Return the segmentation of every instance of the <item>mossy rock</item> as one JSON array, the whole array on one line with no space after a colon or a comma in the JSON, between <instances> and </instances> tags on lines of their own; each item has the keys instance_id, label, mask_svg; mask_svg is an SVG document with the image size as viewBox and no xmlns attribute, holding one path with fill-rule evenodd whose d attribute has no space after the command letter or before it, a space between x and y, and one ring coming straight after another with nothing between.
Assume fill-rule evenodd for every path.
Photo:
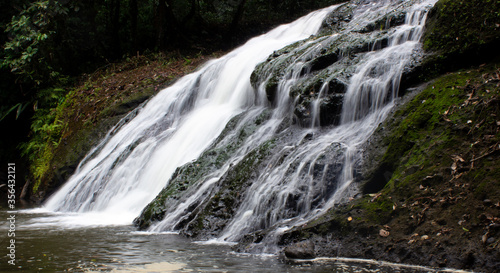
<instances>
[{"instance_id":1,"label":"mossy rock","mask_svg":"<svg viewBox=\"0 0 500 273\"><path fill-rule=\"evenodd\" d=\"M472 0L468 1L446 0L440 0L435 5L429 14L426 25L426 29L423 40L425 50L430 51L442 56L441 61L446 60L442 65L454 67L463 67L468 64L489 61L499 56L498 51L500 47L500 1L496 0Z\"/></svg>"},{"instance_id":2,"label":"mossy rock","mask_svg":"<svg viewBox=\"0 0 500 273\"><path fill-rule=\"evenodd\" d=\"M186 193L207 179L211 178L210 175L224 166L237 150L258 127L265 120L269 118L270 112L266 110L252 119L247 121L247 123L239 127L240 123L244 117L243 113L231 119L219 136L209 148L196 160L178 168L174 173L167 185L155 198L152 202L146 206L139 217L134 220L134 224L141 229L146 229L154 223L162 220L167 212L176 206L175 205L182 201ZM241 176L250 173L251 164L256 157L256 150L245 157L241 162L236 165L231 167L229 174L234 174L233 168ZM228 184L232 187L236 187L244 178L231 178L231 182L223 182L229 179L227 176L220 179L222 184ZM188 219L192 220L201 209L192 210L193 216ZM229 205L230 200L226 198L222 197L221 201ZM190 222L179 223L178 229L182 228ZM204 207L208 205L204 203L198 205Z\"/></svg>"},{"instance_id":3,"label":"mossy rock","mask_svg":"<svg viewBox=\"0 0 500 273\"><path fill-rule=\"evenodd\" d=\"M373 21L369 22L361 20L355 24L349 24L353 18L353 11L362 1L353 1L343 4L327 16L318 35L309 38L303 41L297 42L271 54L266 61L258 65L252 75L251 82L256 89L263 88L271 105L275 105L278 97L289 95L295 102L294 108L295 122L303 127L337 125L340 119L343 98L349 79L355 71L353 70L364 55L375 48L379 49L387 47L391 32L389 28L403 24L408 3L402 3L389 12L373 14ZM292 87L281 90L279 85L291 79ZM420 64L408 67L406 74L410 74ZM319 117L313 116L317 111L313 105L317 105L319 109ZM278 94L278 92L288 92L288 94ZM288 87L290 83L283 84ZM318 44L322 45L319 49Z\"/></svg>"}]
</instances>

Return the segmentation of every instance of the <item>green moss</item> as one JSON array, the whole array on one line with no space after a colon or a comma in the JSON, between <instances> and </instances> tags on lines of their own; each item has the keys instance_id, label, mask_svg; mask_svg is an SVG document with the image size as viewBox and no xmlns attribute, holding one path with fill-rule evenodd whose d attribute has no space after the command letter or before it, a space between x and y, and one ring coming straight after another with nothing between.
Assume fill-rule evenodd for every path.
<instances>
[{"instance_id":1,"label":"green moss","mask_svg":"<svg viewBox=\"0 0 500 273\"><path fill-rule=\"evenodd\" d=\"M451 176L450 166L454 163L453 156L477 156L484 152L473 146L483 142L492 143L499 138L496 117L500 114L498 107L494 102L498 99L499 88L495 83L483 78L491 77L495 78L498 71L495 65L491 65L484 68L458 72L446 75L433 82L404 107L397 111L391 121L387 121L384 127L393 128L391 133L383 141L388 147L382 158L376 174L368 184L386 183L384 193L397 191L409 198L403 189L409 189L426 181L430 185L444 181L442 176ZM473 168L464 177L471 181L480 181L486 179L491 182L500 177L496 168L492 166L486 167L491 163L487 160L482 168L474 168L464 164L464 168ZM485 185L481 183L476 190L478 196L483 191ZM439 179L425 179L436 174ZM369 212L374 210L366 208Z\"/></svg>"},{"instance_id":2,"label":"green moss","mask_svg":"<svg viewBox=\"0 0 500 273\"><path fill-rule=\"evenodd\" d=\"M470 78L475 78L482 74L478 72L458 72L443 77L431 84L402 109L398 110L395 114L397 120L404 116L390 137L386 141L389 147L381 160L388 172L394 172L399 165L402 164L408 167L416 165L422 166L433 165L429 160L432 156L437 154L445 148L456 143L454 137L455 134L451 131L442 131L443 125L449 123L467 124L467 118L460 115L455 115L451 114L451 107L460 105L467 97L467 85ZM400 181L400 176L406 176L407 173L397 172L391 183L395 181ZM394 184L389 186L394 189ZM444 114L449 112L449 116Z\"/></svg>"},{"instance_id":3,"label":"green moss","mask_svg":"<svg viewBox=\"0 0 500 273\"><path fill-rule=\"evenodd\" d=\"M208 217L215 217L221 220L227 220L232 217L240 202L243 195L241 193L245 191L251 181L252 177L258 177L258 171L262 163L270 155L275 143L273 139L262 144L258 147L250 152L239 162L231 168L223 178L219 182L219 187L216 194L209 200L201 213L197 215L196 224L190 227L191 232L197 233L206 228L207 228L205 222ZM223 208L223 214L219 211ZM223 222L219 225L225 225ZM218 228L224 228L220 226Z\"/></svg>"},{"instance_id":4,"label":"green moss","mask_svg":"<svg viewBox=\"0 0 500 273\"><path fill-rule=\"evenodd\" d=\"M365 198L364 202L359 205L359 208L363 209L365 215L364 219L373 223L380 224L385 224L390 218L391 213L393 212L393 208L394 202L385 196L378 197L374 200L369 198Z\"/></svg>"},{"instance_id":5,"label":"green moss","mask_svg":"<svg viewBox=\"0 0 500 273\"><path fill-rule=\"evenodd\" d=\"M446 0L441 0L437 2L429 16L426 33L424 41L424 47L428 50L463 53L495 40L500 39L500 1L494 0L470 0L466 1Z\"/></svg>"}]
</instances>

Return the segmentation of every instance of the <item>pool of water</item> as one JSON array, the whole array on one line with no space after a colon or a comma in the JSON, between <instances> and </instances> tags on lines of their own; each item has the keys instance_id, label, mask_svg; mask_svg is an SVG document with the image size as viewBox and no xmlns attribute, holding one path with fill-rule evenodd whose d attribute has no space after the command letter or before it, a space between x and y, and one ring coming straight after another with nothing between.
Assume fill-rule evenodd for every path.
<instances>
[{"instance_id":1,"label":"pool of water","mask_svg":"<svg viewBox=\"0 0 500 273\"><path fill-rule=\"evenodd\" d=\"M27 211L20 211L14 214L6 211L0 211L0 217L5 220L15 214L15 223L12 227L9 220L3 221L0 232L2 253L1 257L0 272L275 272L437 272L432 269L386 264L373 261L338 259L318 259L306 262L285 262L272 255L254 255L235 253L229 245L201 244L176 234L138 232L132 225L121 225L91 226L60 220L71 219L71 215L52 214ZM13 249L10 239L14 239L15 265L8 263L13 259L7 255ZM15 237L9 237L9 233L14 233Z\"/></svg>"}]
</instances>

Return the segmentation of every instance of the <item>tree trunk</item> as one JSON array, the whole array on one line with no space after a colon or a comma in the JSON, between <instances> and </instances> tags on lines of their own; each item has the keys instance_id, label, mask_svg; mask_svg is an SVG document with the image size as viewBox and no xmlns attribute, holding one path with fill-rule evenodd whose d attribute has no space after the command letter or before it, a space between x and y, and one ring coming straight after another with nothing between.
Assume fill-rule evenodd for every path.
<instances>
[{"instance_id":1,"label":"tree trunk","mask_svg":"<svg viewBox=\"0 0 500 273\"><path fill-rule=\"evenodd\" d=\"M121 56L121 52L120 33L119 34L120 28L120 0L113 0L115 1L111 1L111 28L112 46L113 54L112 52L113 57L118 58Z\"/></svg>"},{"instance_id":2,"label":"tree trunk","mask_svg":"<svg viewBox=\"0 0 500 273\"><path fill-rule=\"evenodd\" d=\"M240 1L234 14L229 30L227 36L227 40L229 40L233 38L236 34L238 30L238 26L243 16L244 11L244 7L246 3L246 0L240 0Z\"/></svg>"},{"instance_id":3,"label":"tree trunk","mask_svg":"<svg viewBox=\"0 0 500 273\"><path fill-rule=\"evenodd\" d=\"M182 20L181 28L182 27L184 27L186 23L194 17L197 16L198 10L198 4L199 4L197 0L191 0L190 3L191 7L189 12Z\"/></svg>"},{"instance_id":4,"label":"tree trunk","mask_svg":"<svg viewBox=\"0 0 500 273\"><path fill-rule=\"evenodd\" d=\"M168 43L167 42L171 43L171 44L176 42L173 34L178 34L178 25L172 9L172 0L159 0L159 3L157 7L156 17L157 31L157 45L160 50L165 49Z\"/></svg>"},{"instance_id":5,"label":"tree trunk","mask_svg":"<svg viewBox=\"0 0 500 273\"><path fill-rule=\"evenodd\" d=\"M138 50L137 45L137 31L138 11L138 7L137 0L130 0L129 5L129 12L130 20L131 26L130 24L131 30L130 28L131 34L131 52L133 53Z\"/></svg>"}]
</instances>

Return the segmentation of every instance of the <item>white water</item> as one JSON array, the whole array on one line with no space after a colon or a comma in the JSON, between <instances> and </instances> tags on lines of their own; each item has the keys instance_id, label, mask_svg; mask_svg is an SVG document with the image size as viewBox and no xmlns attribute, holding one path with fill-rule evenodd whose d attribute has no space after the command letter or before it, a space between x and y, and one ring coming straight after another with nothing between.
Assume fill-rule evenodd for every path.
<instances>
[{"instance_id":1,"label":"white water","mask_svg":"<svg viewBox=\"0 0 500 273\"><path fill-rule=\"evenodd\" d=\"M393 105L392 101L396 98L403 68L410 62L411 56L420 44L419 42L426 16L425 9L437 1L431 0L411 7L402 26L395 28L389 38L389 46L383 50L370 52L365 55L351 78L344 100L340 126L327 131L310 130L304 133L313 132L319 136L306 143L298 143L287 149L292 150L285 162L278 166L270 166L252 185L245 200L235 216L220 237L220 241L238 241L243 235L261 228L276 227L268 236L267 241L272 240L279 234L294 226L302 225L320 215L330 208L353 194L350 190L354 177L354 169L361 159L362 152L358 148L367 141L377 127L386 117ZM336 144L343 153L326 164L321 164L323 176L329 172L328 168L334 168L338 164L342 164L342 170L336 181L329 181L322 177L314 178L314 168L319 166L315 163L327 153L333 153L329 148ZM391 1L380 1L363 8L356 14L362 18L354 18L352 22L356 24L369 13L377 13L391 8ZM318 101L313 101L313 125L318 125ZM281 83L279 93L283 96L288 96L289 89L283 88L287 83ZM274 252L267 246L272 245L268 242L262 247L265 252ZM327 88L325 83L319 93L320 97ZM301 162L295 170L292 166L295 162ZM290 203L290 198L297 198L296 204ZM293 76L288 82L298 80L292 72ZM301 66L294 71L302 71ZM303 55L312 54L310 50ZM300 58L295 65L300 65ZM314 46L311 51L317 50ZM332 39L337 38L333 34ZM293 175L289 174L292 169Z\"/></svg>"},{"instance_id":2,"label":"white water","mask_svg":"<svg viewBox=\"0 0 500 273\"><path fill-rule=\"evenodd\" d=\"M143 107L131 121L116 129L84 160L73 177L44 205L47 210L61 212L76 212L71 217L65 214L60 219L69 225L130 224L146 205L165 187L176 168L196 159L219 135L229 120L239 114L244 115L234 132L243 127L246 121L254 119L268 106L263 87L256 91L250 86L249 78L256 65L266 59L273 51L291 43L307 38L318 30L324 18L335 6L311 14L291 24L282 26L265 35L256 38L220 59L212 61L196 72L181 79L173 86L164 90ZM397 95L401 73L410 61L411 55L418 47L427 8L437 0L426 0L408 9L406 23L391 30L389 46L382 50L367 53L362 56L350 81L346 95L340 125L331 129L307 128L294 134L294 138L282 146L245 191L243 202L223 231L213 242L221 243L238 241L246 234L257 230L275 227L268 237L271 242L276 235L292 227L306 223L353 194L354 169L361 159L361 147L391 110L393 100ZM314 46L304 52L302 57L288 67L287 77L279 83L277 102L270 118L253 133L222 168L207 176L195 186L177 203L170 207L163 220L149 230L154 232L175 230L176 226L189 216L193 206L210 197L211 191L223 175L249 152L274 137L284 119L291 115L290 87L300 79L307 58L320 50L322 45L338 37L333 35L321 40ZM374 1L361 6L350 22L353 26L374 20L402 1ZM318 126L319 104L316 100L313 110L313 125ZM325 85L319 95L327 92Z\"/></svg>"},{"instance_id":3,"label":"white water","mask_svg":"<svg viewBox=\"0 0 500 273\"><path fill-rule=\"evenodd\" d=\"M256 65L266 59L272 52L296 41L304 39L317 32L325 15L334 7L330 7L313 13L290 24L281 26L266 34L250 40L246 44L223 57L208 63L198 71L182 78L172 86L162 91L144 106L133 119L121 127L112 130L103 142L83 160L76 172L63 187L48 200L44 206L48 211L65 212L78 212L76 221L70 221L69 225L81 223L91 224L129 224L158 193L166 184L176 168L197 158L212 142L220 133L230 119L254 104L255 96L250 83L250 76Z\"/></svg>"}]
</instances>

